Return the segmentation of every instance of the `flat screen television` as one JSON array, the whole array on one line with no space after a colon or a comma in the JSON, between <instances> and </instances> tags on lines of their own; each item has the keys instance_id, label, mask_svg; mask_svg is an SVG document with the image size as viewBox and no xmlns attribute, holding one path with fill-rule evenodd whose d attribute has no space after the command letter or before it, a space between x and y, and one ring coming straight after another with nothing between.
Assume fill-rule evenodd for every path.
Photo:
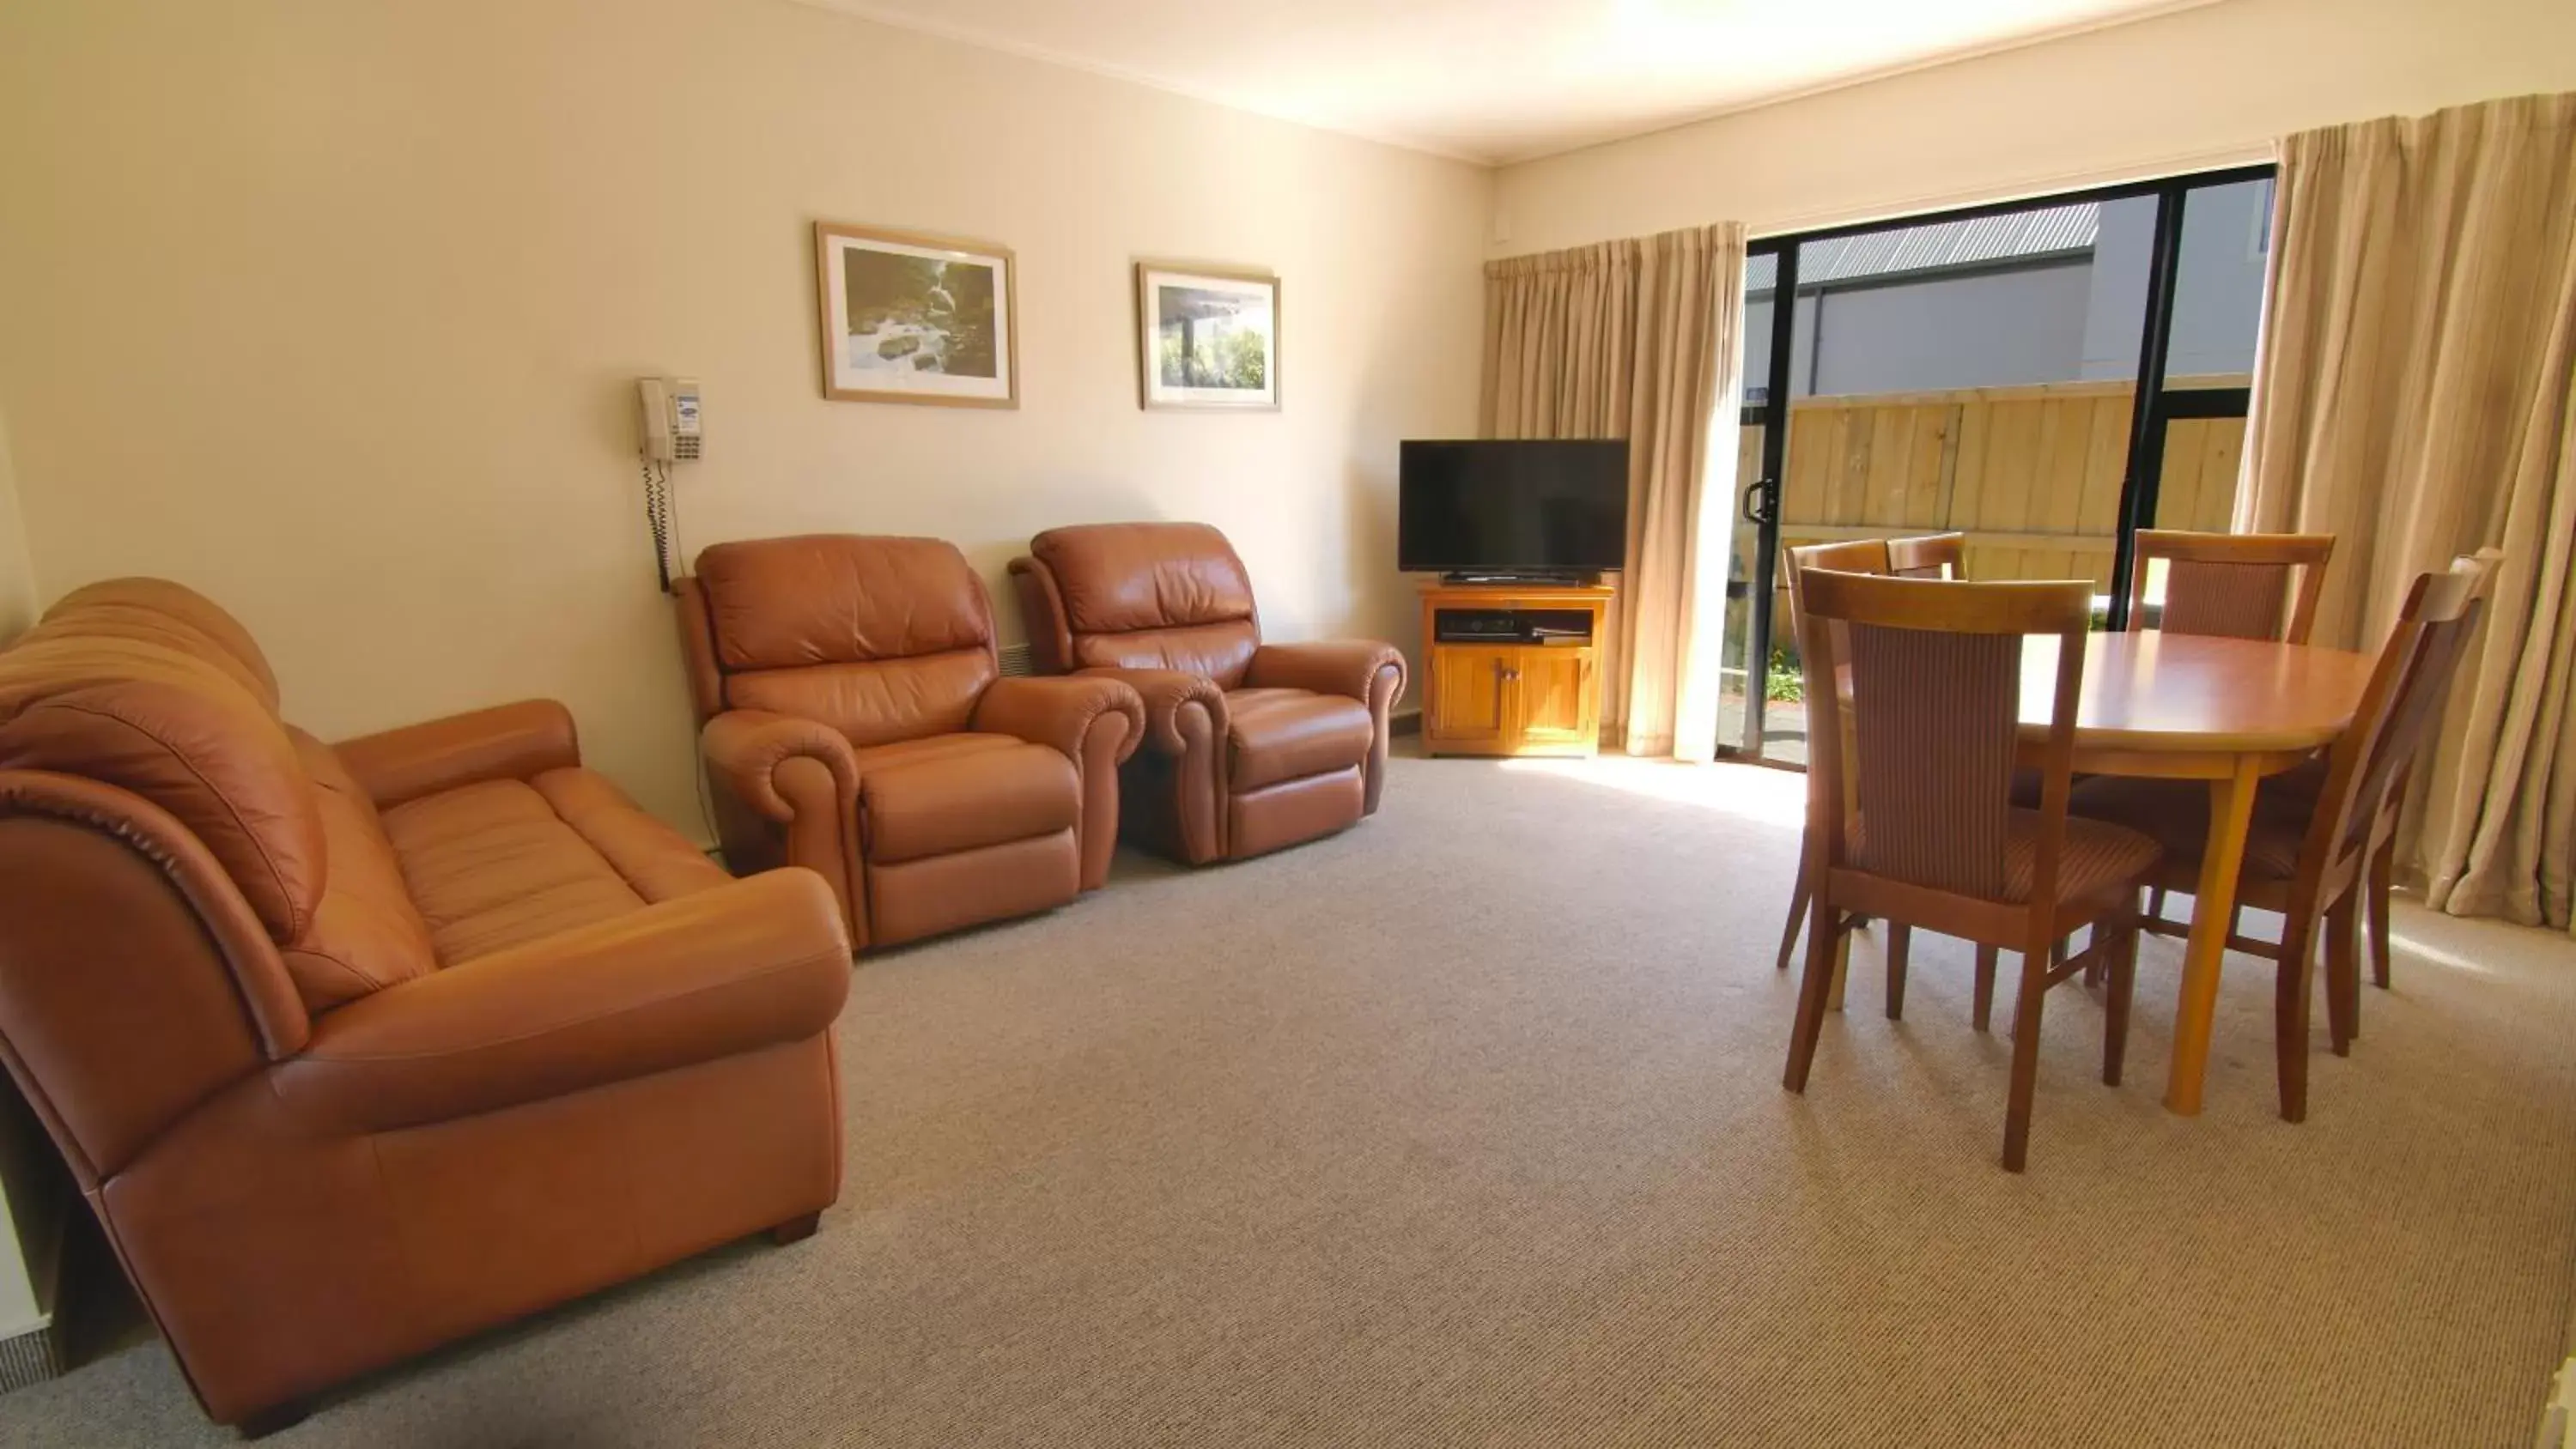
<instances>
[{"instance_id":1,"label":"flat screen television","mask_svg":"<svg viewBox=\"0 0 2576 1449\"><path fill-rule=\"evenodd\" d=\"M1624 562L1629 446L1620 440L1406 440L1400 446L1398 555L1400 569L1475 577L1576 576L1619 570Z\"/></svg>"}]
</instances>

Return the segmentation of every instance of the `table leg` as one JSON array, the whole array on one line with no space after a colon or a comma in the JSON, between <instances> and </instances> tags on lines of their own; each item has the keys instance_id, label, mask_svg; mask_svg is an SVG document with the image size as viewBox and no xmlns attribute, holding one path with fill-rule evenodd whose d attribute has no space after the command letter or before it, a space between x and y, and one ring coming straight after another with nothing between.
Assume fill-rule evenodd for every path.
<instances>
[{"instance_id":1,"label":"table leg","mask_svg":"<svg viewBox=\"0 0 2576 1449\"><path fill-rule=\"evenodd\" d=\"M2239 758L2230 776L2211 780L2210 823L2196 893L2179 994L2166 1106L2177 1115L2199 1115L2226 942L2235 911L2237 885L2260 776L2251 757Z\"/></svg>"}]
</instances>

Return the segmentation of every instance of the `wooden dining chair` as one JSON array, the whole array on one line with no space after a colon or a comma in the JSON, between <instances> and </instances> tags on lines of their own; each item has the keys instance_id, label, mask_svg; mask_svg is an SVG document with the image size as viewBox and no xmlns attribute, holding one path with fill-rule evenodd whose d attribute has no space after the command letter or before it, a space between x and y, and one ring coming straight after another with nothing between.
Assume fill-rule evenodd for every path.
<instances>
[{"instance_id":1,"label":"wooden dining chair","mask_svg":"<svg viewBox=\"0 0 2576 1449\"><path fill-rule=\"evenodd\" d=\"M1901 1017L1910 933L1915 927L2021 953L2002 1161L2009 1171L2025 1167L2045 991L2099 960L2110 972L2102 1079L2120 1081L2136 955L2137 892L2161 855L2154 841L2135 831L2069 816L2073 750L2092 594L2089 582L1951 583L1809 570L1803 584L1801 648L1809 698L1833 699L1849 675L1849 753L1843 730L1813 731L1805 872L1813 885L1806 960L1783 1085L1803 1092L1819 1039L1835 966L1833 919L1848 910L1887 921L1888 1017ZM2034 812L2008 804L2018 742L2024 635L2055 635L2058 649L2049 726L2041 756L2043 806ZM2089 926L2091 942L2060 965L2051 959L2055 944ZM1857 826L1842 807L1845 777L1853 782L1859 806Z\"/></svg>"},{"instance_id":2,"label":"wooden dining chair","mask_svg":"<svg viewBox=\"0 0 2576 1449\"><path fill-rule=\"evenodd\" d=\"M2142 529L2135 534L2130 584L2130 630L2145 628L2146 588L2150 563L2162 560L2166 566L2164 598L2157 627L2166 633L2230 637L2299 644L2308 642L2335 539L2331 534L2224 534Z\"/></svg>"},{"instance_id":3,"label":"wooden dining chair","mask_svg":"<svg viewBox=\"0 0 2576 1449\"><path fill-rule=\"evenodd\" d=\"M1788 581L1790 612L1788 638L1800 638L1801 578L1807 569L1824 569L1853 574L1882 575L1889 573L1889 546L1884 539L1857 539L1784 549L1784 567ZM1812 886L1803 867L1804 852L1775 962L1775 970L1787 970L1807 915ZM1833 696L1807 696L1809 734L1835 721ZM1837 921L1837 932L1849 929L1851 921ZM1816 780L1812 768L1809 775L1810 794L1816 788Z\"/></svg>"},{"instance_id":4,"label":"wooden dining chair","mask_svg":"<svg viewBox=\"0 0 2576 1449\"><path fill-rule=\"evenodd\" d=\"M1964 580L1965 533L1956 531L1887 540L1888 574L1900 577Z\"/></svg>"},{"instance_id":5,"label":"wooden dining chair","mask_svg":"<svg viewBox=\"0 0 2576 1449\"><path fill-rule=\"evenodd\" d=\"M2394 892L2396 835L2401 815L2409 798L2414 763L2410 760L2393 776L2373 827L2364 908L2364 928L2374 986L2384 990L2392 985L2392 957L2389 913ZM2313 810L2315 801L2322 796L2329 762L2322 757L2267 783L2265 788L2288 800L2305 800ZM2493 570L2503 557L2502 549L2488 547L2454 560L2453 570L2470 576L2470 598L2483 603L2494 577Z\"/></svg>"},{"instance_id":6,"label":"wooden dining chair","mask_svg":"<svg viewBox=\"0 0 2576 1449\"><path fill-rule=\"evenodd\" d=\"M2166 564L2164 596L2157 627L2165 633L2242 638L2303 645L2308 642L2335 537L2315 534L2233 534L2141 529L2134 536L2128 629L2145 628L2149 565L2160 560ZM2161 917L2167 892L2160 886L2150 892L2148 914Z\"/></svg>"},{"instance_id":7,"label":"wooden dining chair","mask_svg":"<svg viewBox=\"0 0 2576 1449\"><path fill-rule=\"evenodd\" d=\"M2227 948L2273 959L2276 964L2276 1051L2281 1117L2297 1123L2306 1117L2312 966L2320 936L2325 945L2331 1047L2347 1055L2358 1021L2358 910L2367 892L2378 827L2399 778L2434 727L2483 602L2477 595L2482 573L2475 560L2461 559L2448 572L2422 574L2414 584L2349 725L2328 751L2322 781L2313 792L2265 787L2255 801L2237 893L2237 904L2280 912L2285 922L2278 942L2247 938L2228 925ZM2151 835L2165 848L2157 879L2167 888L2188 891L2197 884L2211 796L2198 782L2104 778L2088 781L2075 797L2080 814ZM2187 935L2189 926L2151 914L2144 929L2170 935Z\"/></svg>"}]
</instances>

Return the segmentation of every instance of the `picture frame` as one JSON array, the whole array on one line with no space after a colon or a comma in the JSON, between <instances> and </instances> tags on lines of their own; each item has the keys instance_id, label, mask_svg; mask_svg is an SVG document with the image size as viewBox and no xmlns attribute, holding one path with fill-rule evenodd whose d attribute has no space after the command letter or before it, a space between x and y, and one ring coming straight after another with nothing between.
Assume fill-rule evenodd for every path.
<instances>
[{"instance_id":1,"label":"picture frame","mask_svg":"<svg viewBox=\"0 0 2576 1449\"><path fill-rule=\"evenodd\" d=\"M1280 279L1269 272L1138 262L1135 269L1140 407L1148 410L1277 411L1281 406L1280 329Z\"/></svg>"},{"instance_id":2,"label":"picture frame","mask_svg":"<svg viewBox=\"0 0 2576 1449\"><path fill-rule=\"evenodd\" d=\"M823 394L834 400L1016 409L1019 397L1015 253L997 244L893 229L818 221L814 225Z\"/></svg>"}]
</instances>

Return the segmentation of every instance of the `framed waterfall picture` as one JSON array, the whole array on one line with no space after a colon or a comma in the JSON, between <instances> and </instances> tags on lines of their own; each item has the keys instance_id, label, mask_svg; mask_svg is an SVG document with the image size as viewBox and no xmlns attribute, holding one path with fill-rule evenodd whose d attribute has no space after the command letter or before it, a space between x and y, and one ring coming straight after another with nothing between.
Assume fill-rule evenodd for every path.
<instances>
[{"instance_id":1,"label":"framed waterfall picture","mask_svg":"<svg viewBox=\"0 0 2576 1449\"><path fill-rule=\"evenodd\" d=\"M1280 283L1275 276L1259 273L1192 270L1140 262L1136 268L1140 342L1140 405L1148 409L1275 410L1280 406L1279 329Z\"/></svg>"},{"instance_id":2,"label":"framed waterfall picture","mask_svg":"<svg viewBox=\"0 0 2576 1449\"><path fill-rule=\"evenodd\" d=\"M1015 260L1011 250L984 243L866 227L817 222L815 232L825 395L832 399L1008 408L1017 406Z\"/></svg>"}]
</instances>

